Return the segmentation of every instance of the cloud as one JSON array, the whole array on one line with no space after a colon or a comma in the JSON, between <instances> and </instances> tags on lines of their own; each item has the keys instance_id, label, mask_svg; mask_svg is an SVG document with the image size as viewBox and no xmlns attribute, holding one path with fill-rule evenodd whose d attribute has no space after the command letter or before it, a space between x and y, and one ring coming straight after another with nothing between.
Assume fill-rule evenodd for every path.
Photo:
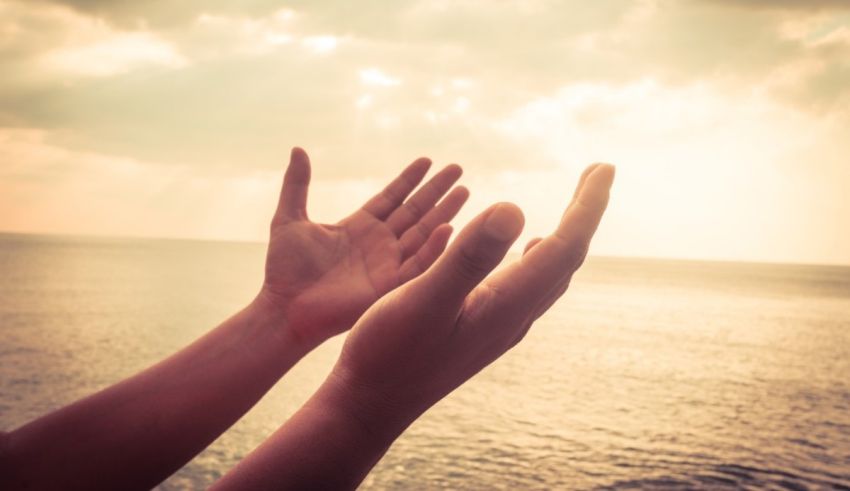
<instances>
[{"instance_id":1,"label":"cloud","mask_svg":"<svg viewBox=\"0 0 850 491\"><path fill-rule=\"evenodd\" d=\"M246 15L258 17L268 15L280 8L280 2L272 0L247 0L236 2L225 0L187 0L176 2L165 0L152 0L144 2L138 2L130 0L36 0L30 3L39 3L66 7L84 15L102 19L114 25L124 28L150 27L155 29L178 27L192 22L204 13L215 13L223 15Z\"/></svg>"},{"instance_id":2,"label":"cloud","mask_svg":"<svg viewBox=\"0 0 850 491\"><path fill-rule=\"evenodd\" d=\"M207 13L179 32L158 33L178 48L185 62L178 66L165 64L164 69L108 70L100 77L66 83L55 66L32 64L20 72L45 81L37 84L27 80L0 91L0 120L15 126L49 128L51 143L79 151L106 153L169 165L190 165L238 170L278 168L290 145L301 144L333 164L333 175L342 177L359 173L376 174L385 172L427 151L431 156L480 161L486 156L494 167L504 166L520 157L522 149L497 142L480 122L487 114L472 114L463 119L456 116L469 110L474 102L464 93L471 82L458 77L429 74L429 66L437 63L441 55L424 46L412 49L397 45L304 32L298 21L299 14L280 9L267 18L223 17ZM417 59L434 61L422 66L399 62L415 50ZM446 84L446 98L432 97L431 90L434 83ZM365 63L377 59L399 68L391 70ZM370 90L384 88L394 90L371 95ZM42 53L53 53L57 46L46 46ZM403 92L396 90L402 80L408 81ZM56 21L52 15L42 15L42 21ZM60 11L64 15L77 18L79 14ZM450 140L439 137L447 133L454 135Z\"/></svg>"},{"instance_id":3,"label":"cloud","mask_svg":"<svg viewBox=\"0 0 850 491\"><path fill-rule=\"evenodd\" d=\"M336 49L340 41L337 37L330 35L318 35L316 36L307 36L302 41L303 45L314 52L320 54L330 53Z\"/></svg>"},{"instance_id":4,"label":"cloud","mask_svg":"<svg viewBox=\"0 0 850 491\"><path fill-rule=\"evenodd\" d=\"M366 85L389 87L396 86L401 84L401 80L388 75L378 68L371 67L362 69L359 72L359 77L361 82Z\"/></svg>"},{"instance_id":5,"label":"cloud","mask_svg":"<svg viewBox=\"0 0 850 491\"><path fill-rule=\"evenodd\" d=\"M47 53L43 58L43 63L47 66L48 70L75 75L94 76L110 76L126 72L144 65L162 65L170 67L179 67L185 65L185 60L168 44L149 34L142 33L103 36L98 39L75 46L66 46Z\"/></svg>"},{"instance_id":6,"label":"cloud","mask_svg":"<svg viewBox=\"0 0 850 491\"><path fill-rule=\"evenodd\" d=\"M1 209L22 214L33 205L45 230L61 216L117 233L132 232L132 222L149 223L148 234L218 236L229 226L239 238L265 232L264 218L250 224L210 217L200 226L190 223L194 216L240 216L232 204L254 195L272 198L290 145L305 145L314 161L319 215L333 220L351 196L362 196L408 161L425 153L439 163L456 160L466 166L476 206L498 199L517 199L546 221L529 218L529 228L540 234L561 210L541 194L558 197L586 161L610 160L621 165L618 194L629 206L613 204L610 218L621 235L600 241L608 253L626 253L617 243L645 251L704 251L719 227L747 240L716 245L729 257L754 257L745 247L764 247L755 232L783 244L775 258L793 257L789 244L806 251L802 233L787 237L789 223L836 246L819 257L838 257L850 242L829 220L850 215L847 207L828 197L843 196L838 183L846 182L850 116L850 21L843 2L766 2L630 0L568 1L421 0L344 2L250 0L244 1L0 1L0 167ZM124 198L128 225L104 212ZM71 217L54 195L79 204L80 213ZM674 237L670 230L684 231L686 239ZM99 218L84 222L86 212Z\"/></svg>"},{"instance_id":7,"label":"cloud","mask_svg":"<svg viewBox=\"0 0 850 491\"><path fill-rule=\"evenodd\" d=\"M831 10L850 10L850 3L845 0L737 0L699 0L709 3L724 5L743 9L762 10L806 10L810 11Z\"/></svg>"},{"instance_id":8,"label":"cloud","mask_svg":"<svg viewBox=\"0 0 850 491\"><path fill-rule=\"evenodd\" d=\"M5 31L17 33L0 46L0 66L13 76L0 83L0 124L50 129L50 141L74 150L110 153L160 164L239 169L275 169L291 144L303 144L331 163L339 177L363 173L377 175L420 153L499 169L525 158L544 168L556 161L518 142L502 139L493 125L539 97L555 95L576 84L627 84L646 79L675 90L698 82L724 90L767 92L786 103L822 114L843 111L850 89L846 27L821 13L803 17L753 10L730 16L727 5L712 2L670 3L650 1L551 2L543 1L490 2L471 0L459 2L426 1L334 3L328 2L294 2L283 8L276 2L250 2L236 7L232 2L63 2L72 9L47 3L3 2Z\"/></svg>"}]
</instances>

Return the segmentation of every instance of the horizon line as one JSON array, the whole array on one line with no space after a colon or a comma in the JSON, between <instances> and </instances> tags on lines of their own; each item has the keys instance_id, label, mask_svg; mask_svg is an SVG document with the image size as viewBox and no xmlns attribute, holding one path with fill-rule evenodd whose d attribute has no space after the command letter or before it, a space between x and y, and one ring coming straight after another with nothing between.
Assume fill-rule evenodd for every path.
<instances>
[{"instance_id":1,"label":"horizon line","mask_svg":"<svg viewBox=\"0 0 850 491\"><path fill-rule=\"evenodd\" d=\"M29 231L7 230L0 229L0 235L38 236L77 239L83 239L155 241L198 242L255 245L267 245L267 241L244 239L208 238L198 237L160 236L128 235L121 235L94 233L33 232ZM588 259L604 259L650 261L698 262L707 263L726 263L762 265L825 267L850 268L850 263L838 263L807 261L779 261L748 259L713 258L699 257L675 256L616 255L597 254L589 254ZM520 253L512 249L509 253Z\"/></svg>"}]
</instances>

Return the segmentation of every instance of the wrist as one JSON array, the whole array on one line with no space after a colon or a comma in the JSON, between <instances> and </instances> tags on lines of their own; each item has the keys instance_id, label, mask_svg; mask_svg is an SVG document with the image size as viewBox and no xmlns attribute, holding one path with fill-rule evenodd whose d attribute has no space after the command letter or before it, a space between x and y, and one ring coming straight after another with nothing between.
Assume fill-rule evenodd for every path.
<instances>
[{"instance_id":1,"label":"wrist","mask_svg":"<svg viewBox=\"0 0 850 491\"><path fill-rule=\"evenodd\" d=\"M311 402L324 408L323 410L334 412L337 418L346 420L349 426L361 434L363 438L388 446L430 406L403 402L396 397L359 380L343 367L338 364L331 372Z\"/></svg>"},{"instance_id":2,"label":"wrist","mask_svg":"<svg viewBox=\"0 0 850 491\"><path fill-rule=\"evenodd\" d=\"M298 352L303 356L321 343L302 336L305 328L295 325L299 321L292 316L291 302L282 302L276 298L272 298L263 288L245 309L255 322L265 327L276 344L280 345L288 351Z\"/></svg>"}]
</instances>

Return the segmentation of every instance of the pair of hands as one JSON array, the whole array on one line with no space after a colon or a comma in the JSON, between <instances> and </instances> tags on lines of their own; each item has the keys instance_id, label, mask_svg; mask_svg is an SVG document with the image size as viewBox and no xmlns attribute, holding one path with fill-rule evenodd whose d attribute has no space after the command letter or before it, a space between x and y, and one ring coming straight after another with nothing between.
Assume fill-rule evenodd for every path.
<instances>
[{"instance_id":1,"label":"pair of hands","mask_svg":"<svg viewBox=\"0 0 850 491\"><path fill-rule=\"evenodd\" d=\"M522 230L523 218L518 208L508 203L496 204L471 221L447 250L451 221L469 196L462 186L450 190L462 173L459 166L447 166L414 193L431 164L426 158L413 162L396 180L352 215L333 226L311 223L305 213L311 166L305 152L295 148L272 225L264 285L255 301L180 351L130 377L0 435L0 488L55 489L150 489L196 455L250 409L302 356L326 339L355 325L331 374L313 396L269 438L216 485L217 489L354 489L390 444L419 414L518 342L533 322L565 291L572 273L579 267L606 205L613 167L598 164L587 169L558 229L551 236L531 241L520 261L490 275Z\"/></svg>"},{"instance_id":2,"label":"pair of hands","mask_svg":"<svg viewBox=\"0 0 850 491\"><path fill-rule=\"evenodd\" d=\"M531 240L520 260L492 275L488 275L501 261L523 228L523 214L514 204L494 204L470 222L444 254L452 230L449 224L469 195L463 186L449 191L462 172L455 164L440 171L410 198L406 197L420 184L431 162L420 158L405 169L399 177L352 215L333 226L310 223L305 208L311 168L305 151L294 148L272 227L262 296L273 305L285 306L288 330L295 339L313 346L356 323L327 382L340 393L339 401L358 413L369 412L369 420L398 419L403 426L520 341L532 324L565 292L571 277L583 261L607 203L615 168L605 164L594 164L586 169L556 231L550 236Z\"/></svg>"}]
</instances>

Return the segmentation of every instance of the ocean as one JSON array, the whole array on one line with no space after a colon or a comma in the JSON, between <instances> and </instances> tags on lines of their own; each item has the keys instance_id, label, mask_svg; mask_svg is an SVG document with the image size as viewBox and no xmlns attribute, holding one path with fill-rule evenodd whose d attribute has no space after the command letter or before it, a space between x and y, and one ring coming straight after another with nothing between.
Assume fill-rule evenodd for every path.
<instances>
[{"instance_id":1,"label":"ocean","mask_svg":"<svg viewBox=\"0 0 850 491\"><path fill-rule=\"evenodd\" d=\"M430 410L396 442L363 483L361 489L839 489L850 490L850 268L842 267L591 258L576 276L566 296L541 318L521 344ZM246 304L261 283L265 245L171 240L116 239L0 234L0 429L8 431L29 420L126 377L181 348ZM342 335L317 348L282 379L253 410L159 489L204 489L262 441L305 401L325 377L342 346Z\"/></svg>"}]
</instances>

